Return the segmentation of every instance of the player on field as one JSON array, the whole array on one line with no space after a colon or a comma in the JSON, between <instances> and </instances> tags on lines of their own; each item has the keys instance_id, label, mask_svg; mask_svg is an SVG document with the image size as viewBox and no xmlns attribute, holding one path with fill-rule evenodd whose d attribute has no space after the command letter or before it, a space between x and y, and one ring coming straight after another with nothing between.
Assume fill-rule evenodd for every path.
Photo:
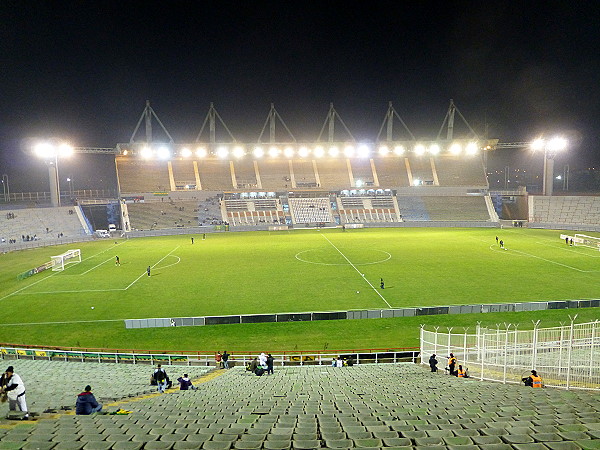
<instances>
[{"instance_id":1,"label":"player on field","mask_svg":"<svg viewBox=\"0 0 600 450\"><path fill-rule=\"evenodd\" d=\"M115 256L115 266L120 266L120 260L118 256Z\"/></svg>"},{"instance_id":2,"label":"player on field","mask_svg":"<svg viewBox=\"0 0 600 450\"><path fill-rule=\"evenodd\" d=\"M194 237L191 237L191 244L194 244Z\"/></svg>"},{"instance_id":3,"label":"player on field","mask_svg":"<svg viewBox=\"0 0 600 450\"><path fill-rule=\"evenodd\" d=\"M384 285L385 286L383 278L380 278L380 288L383 289L384 289Z\"/></svg>"},{"instance_id":4,"label":"player on field","mask_svg":"<svg viewBox=\"0 0 600 450\"><path fill-rule=\"evenodd\" d=\"M503 240L500 240L499 243L500 248L504 249L504 244Z\"/></svg>"},{"instance_id":5,"label":"player on field","mask_svg":"<svg viewBox=\"0 0 600 450\"><path fill-rule=\"evenodd\" d=\"M147 276L150 277L151 273L151 268L149 265L146 270L147 272Z\"/></svg>"}]
</instances>

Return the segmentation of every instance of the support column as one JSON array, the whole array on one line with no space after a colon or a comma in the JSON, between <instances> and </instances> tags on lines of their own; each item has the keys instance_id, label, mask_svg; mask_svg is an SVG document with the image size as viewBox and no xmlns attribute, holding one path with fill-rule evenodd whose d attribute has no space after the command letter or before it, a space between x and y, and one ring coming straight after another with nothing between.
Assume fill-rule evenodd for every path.
<instances>
[{"instance_id":1,"label":"support column","mask_svg":"<svg viewBox=\"0 0 600 450\"><path fill-rule=\"evenodd\" d=\"M543 196L552 196L553 192L553 182L554 174L553 176L554 168L554 158L549 158L546 154L544 158L543 189Z\"/></svg>"},{"instance_id":2,"label":"support column","mask_svg":"<svg viewBox=\"0 0 600 450\"><path fill-rule=\"evenodd\" d=\"M58 185L58 174L57 170L56 165L52 163L48 163L49 176L50 186L50 193L52 206L56 207L60 205L60 194Z\"/></svg>"},{"instance_id":3,"label":"support column","mask_svg":"<svg viewBox=\"0 0 600 450\"><path fill-rule=\"evenodd\" d=\"M170 189L171 191L175 191L176 189L172 167L172 162L170 161L167 162L168 176L169 174Z\"/></svg>"},{"instance_id":4,"label":"support column","mask_svg":"<svg viewBox=\"0 0 600 450\"><path fill-rule=\"evenodd\" d=\"M230 171L232 183L233 188L236 189L237 189L237 182L235 173L234 162L231 160L229 161L230 165Z\"/></svg>"},{"instance_id":5,"label":"support column","mask_svg":"<svg viewBox=\"0 0 600 450\"><path fill-rule=\"evenodd\" d=\"M380 186L379 179L378 181L378 176L376 170L375 164L373 159L371 158L370 160L370 164L372 172L374 183L375 186L378 187Z\"/></svg>"},{"instance_id":6,"label":"support column","mask_svg":"<svg viewBox=\"0 0 600 450\"><path fill-rule=\"evenodd\" d=\"M255 159L254 161L254 165L255 175L257 182L257 187L258 189L262 189L262 184L258 166L258 163Z\"/></svg>"},{"instance_id":7,"label":"support column","mask_svg":"<svg viewBox=\"0 0 600 450\"><path fill-rule=\"evenodd\" d=\"M197 162L195 159L193 162L193 166L196 183L196 190L202 190L202 188L199 173Z\"/></svg>"},{"instance_id":8,"label":"support column","mask_svg":"<svg viewBox=\"0 0 600 450\"><path fill-rule=\"evenodd\" d=\"M317 166L316 160L312 160L313 168L315 176L316 184L317 182L317 187L321 187L320 179L318 171Z\"/></svg>"},{"instance_id":9,"label":"support column","mask_svg":"<svg viewBox=\"0 0 600 450\"><path fill-rule=\"evenodd\" d=\"M408 158L405 158L405 165L410 186L413 186L413 179L412 172L410 167L410 163Z\"/></svg>"},{"instance_id":10,"label":"support column","mask_svg":"<svg viewBox=\"0 0 600 450\"><path fill-rule=\"evenodd\" d=\"M290 159L288 162L290 177L291 186L292 188L296 188L295 174L294 173L292 160Z\"/></svg>"},{"instance_id":11,"label":"support column","mask_svg":"<svg viewBox=\"0 0 600 450\"><path fill-rule=\"evenodd\" d=\"M353 175L350 159L347 158L346 161L349 178L351 187L355 187L355 181Z\"/></svg>"}]
</instances>

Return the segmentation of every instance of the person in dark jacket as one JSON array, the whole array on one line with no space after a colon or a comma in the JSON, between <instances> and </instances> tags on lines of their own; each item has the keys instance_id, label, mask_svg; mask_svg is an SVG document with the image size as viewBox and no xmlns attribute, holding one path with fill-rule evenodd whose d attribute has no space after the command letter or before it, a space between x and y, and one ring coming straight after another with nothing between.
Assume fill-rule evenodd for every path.
<instances>
[{"instance_id":1,"label":"person in dark jacket","mask_svg":"<svg viewBox=\"0 0 600 450\"><path fill-rule=\"evenodd\" d=\"M438 362L434 353L430 358L429 360L429 364L431 369L431 372L437 372L437 366Z\"/></svg>"},{"instance_id":2,"label":"person in dark jacket","mask_svg":"<svg viewBox=\"0 0 600 450\"><path fill-rule=\"evenodd\" d=\"M184 376L177 379L180 385L180 390L194 390L195 388L192 383L188 376L188 374L184 374Z\"/></svg>"},{"instance_id":3,"label":"person in dark jacket","mask_svg":"<svg viewBox=\"0 0 600 450\"><path fill-rule=\"evenodd\" d=\"M92 389L90 385L87 385L82 393L77 396L76 407L76 415L89 415L93 413L100 412L102 409L102 405L97 402L94 396L91 391Z\"/></svg>"},{"instance_id":4,"label":"person in dark jacket","mask_svg":"<svg viewBox=\"0 0 600 450\"><path fill-rule=\"evenodd\" d=\"M267 375L272 374L274 373L273 368L274 364L274 360L273 356L269 353L266 360L267 364Z\"/></svg>"}]
</instances>

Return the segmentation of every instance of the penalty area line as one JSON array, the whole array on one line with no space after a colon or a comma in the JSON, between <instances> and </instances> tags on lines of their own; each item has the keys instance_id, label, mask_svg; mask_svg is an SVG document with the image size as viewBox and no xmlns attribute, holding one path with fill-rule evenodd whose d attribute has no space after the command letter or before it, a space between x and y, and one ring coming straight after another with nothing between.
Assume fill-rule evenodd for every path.
<instances>
[{"instance_id":1,"label":"penalty area line","mask_svg":"<svg viewBox=\"0 0 600 450\"><path fill-rule=\"evenodd\" d=\"M151 269L156 267L156 266L180 247L181 246L178 246L175 248L166 255L161 258L161 259L151 266L150 265ZM123 290L127 290L143 277L147 274L144 272L139 276Z\"/></svg>"},{"instance_id":2,"label":"penalty area line","mask_svg":"<svg viewBox=\"0 0 600 450\"><path fill-rule=\"evenodd\" d=\"M340 254L355 270L357 272L361 275L362 279L368 283L369 285L386 304L390 310L392 307L376 288L372 285L370 281L365 278L364 276L357 268L339 249L323 234L321 234Z\"/></svg>"}]
</instances>

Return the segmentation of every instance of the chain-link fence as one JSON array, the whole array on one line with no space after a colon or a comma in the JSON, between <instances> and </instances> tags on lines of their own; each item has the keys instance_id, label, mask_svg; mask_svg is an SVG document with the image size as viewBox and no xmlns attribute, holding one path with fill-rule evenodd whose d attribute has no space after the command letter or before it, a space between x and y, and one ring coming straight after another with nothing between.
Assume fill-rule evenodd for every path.
<instances>
[{"instance_id":1,"label":"chain-link fence","mask_svg":"<svg viewBox=\"0 0 600 450\"><path fill-rule=\"evenodd\" d=\"M496 329L483 328L478 325L474 334L465 329L463 333L455 333L451 327L447 332L440 331L438 327L431 331L421 327L421 364L427 364L430 356L435 353L441 366L446 364L445 358L451 353L458 359L458 363L468 370L471 377L508 383L520 383L534 368L542 378L546 386L570 389L587 389L600 390L600 321L576 324L573 319L569 325L550 328L539 328L539 320L531 330L518 330L518 326L510 324L498 325Z\"/></svg>"}]
</instances>

